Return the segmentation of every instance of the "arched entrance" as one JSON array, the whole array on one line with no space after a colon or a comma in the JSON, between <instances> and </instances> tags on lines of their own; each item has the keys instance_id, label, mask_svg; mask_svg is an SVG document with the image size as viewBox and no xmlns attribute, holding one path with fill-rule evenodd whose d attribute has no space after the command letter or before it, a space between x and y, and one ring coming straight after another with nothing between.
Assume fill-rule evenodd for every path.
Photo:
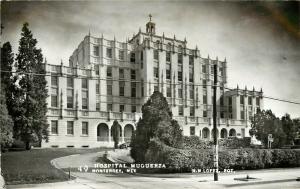
<instances>
[{"instance_id":1,"label":"arched entrance","mask_svg":"<svg viewBox=\"0 0 300 189\"><path fill-rule=\"evenodd\" d=\"M227 131L224 127L222 130L221 128L221 138L227 138L228 136Z\"/></svg>"},{"instance_id":2,"label":"arched entrance","mask_svg":"<svg viewBox=\"0 0 300 189\"><path fill-rule=\"evenodd\" d=\"M129 124L127 124L126 126L125 124L124 131L124 141L126 142L130 142L131 141L131 137L133 133L134 129L133 125Z\"/></svg>"},{"instance_id":3,"label":"arched entrance","mask_svg":"<svg viewBox=\"0 0 300 189\"><path fill-rule=\"evenodd\" d=\"M234 129L230 129L229 133L229 137L236 137L236 130Z\"/></svg>"},{"instance_id":4,"label":"arched entrance","mask_svg":"<svg viewBox=\"0 0 300 189\"><path fill-rule=\"evenodd\" d=\"M205 127L204 129L203 127L202 134L202 138L205 139L210 139L210 133L209 129Z\"/></svg>"},{"instance_id":5,"label":"arched entrance","mask_svg":"<svg viewBox=\"0 0 300 189\"><path fill-rule=\"evenodd\" d=\"M214 129L212 129L211 133L211 137L213 140L214 136ZM219 130L217 128L217 138L219 138Z\"/></svg>"},{"instance_id":6,"label":"arched entrance","mask_svg":"<svg viewBox=\"0 0 300 189\"><path fill-rule=\"evenodd\" d=\"M104 123L100 123L97 127L97 141L107 141L108 143L109 139L109 130L108 125Z\"/></svg>"}]
</instances>

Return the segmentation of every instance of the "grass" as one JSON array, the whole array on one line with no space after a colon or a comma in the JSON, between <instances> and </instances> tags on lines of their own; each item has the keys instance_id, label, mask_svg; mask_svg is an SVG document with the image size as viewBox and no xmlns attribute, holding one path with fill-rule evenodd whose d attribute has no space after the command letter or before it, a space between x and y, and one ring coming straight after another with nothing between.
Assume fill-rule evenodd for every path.
<instances>
[{"instance_id":1,"label":"grass","mask_svg":"<svg viewBox=\"0 0 300 189\"><path fill-rule=\"evenodd\" d=\"M2 170L3 176L7 184L27 184L40 183L57 182L64 181L68 180L68 176L61 170L57 169L49 163L53 159L74 154L88 153L93 152L97 152L107 150L103 148L85 149L64 148L64 149L59 148L57 149L33 149L28 151L24 151L10 152L2 153L1 160Z\"/></svg>"}]
</instances>

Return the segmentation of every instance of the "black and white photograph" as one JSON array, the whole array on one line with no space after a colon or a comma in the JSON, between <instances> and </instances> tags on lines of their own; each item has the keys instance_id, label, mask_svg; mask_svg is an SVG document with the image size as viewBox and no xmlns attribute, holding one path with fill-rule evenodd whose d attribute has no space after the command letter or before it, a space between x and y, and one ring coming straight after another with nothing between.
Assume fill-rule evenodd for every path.
<instances>
[{"instance_id":1,"label":"black and white photograph","mask_svg":"<svg viewBox=\"0 0 300 189\"><path fill-rule=\"evenodd\" d=\"M167 0L101 0L29 1L1 0L1 9L0 126L1 135L0 188L15 189L166 189L220 189L224 188L243 189L300 189L300 1L241 1Z\"/></svg>"}]
</instances>

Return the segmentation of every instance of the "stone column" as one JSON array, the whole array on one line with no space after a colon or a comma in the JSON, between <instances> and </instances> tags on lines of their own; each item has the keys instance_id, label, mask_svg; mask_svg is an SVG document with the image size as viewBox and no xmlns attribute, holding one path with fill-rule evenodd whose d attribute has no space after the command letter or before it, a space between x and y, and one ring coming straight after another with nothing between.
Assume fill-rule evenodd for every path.
<instances>
[{"instance_id":1,"label":"stone column","mask_svg":"<svg viewBox=\"0 0 300 189\"><path fill-rule=\"evenodd\" d=\"M122 134L121 138L122 136L121 140L123 144L125 141L125 136L124 138L125 134L124 131L126 130L122 127L121 126Z\"/></svg>"}]
</instances>

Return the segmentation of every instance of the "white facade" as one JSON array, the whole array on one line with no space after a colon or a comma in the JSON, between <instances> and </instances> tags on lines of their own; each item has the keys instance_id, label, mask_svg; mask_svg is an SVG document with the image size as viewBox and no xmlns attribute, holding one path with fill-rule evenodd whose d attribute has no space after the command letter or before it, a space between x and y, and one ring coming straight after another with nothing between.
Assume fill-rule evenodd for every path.
<instances>
[{"instance_id":1,"label":"white facade","mask_svg":"<svg viewBox=\"0 0 300 189\"><path fill-rule=\"evenodd\" d=\"M217 124L219 137L237 136L242 137L249 136L250 117L255 113L257 108L263 108L262 92L243 90L238 89L231 91L227 91L227 62L201 57L198 48L188 49L186 40L179 39L155 35L155 23L149 21L146 26L146 32L139 31L133 38L123 43L115 40L107 40L103 36L99 38L87 35L70 57L68 67L62 64L59 66L47 64L46 69L49 74L47 78L50 96L48 102L49 109L48 114L50 136L48 142L43 142L42 147L89 147L112 146L111 127L114 120L118 121L122 128L121 141L129 141L136 124L141 116L141 107L155 90L162 92L168 101L174 117L182 127L183 135L195 135L205 139L210 139L212 131L212 101L213 65L217 63L218 71L217 105L218 115Z\"/></svg>"}]
</instances>

